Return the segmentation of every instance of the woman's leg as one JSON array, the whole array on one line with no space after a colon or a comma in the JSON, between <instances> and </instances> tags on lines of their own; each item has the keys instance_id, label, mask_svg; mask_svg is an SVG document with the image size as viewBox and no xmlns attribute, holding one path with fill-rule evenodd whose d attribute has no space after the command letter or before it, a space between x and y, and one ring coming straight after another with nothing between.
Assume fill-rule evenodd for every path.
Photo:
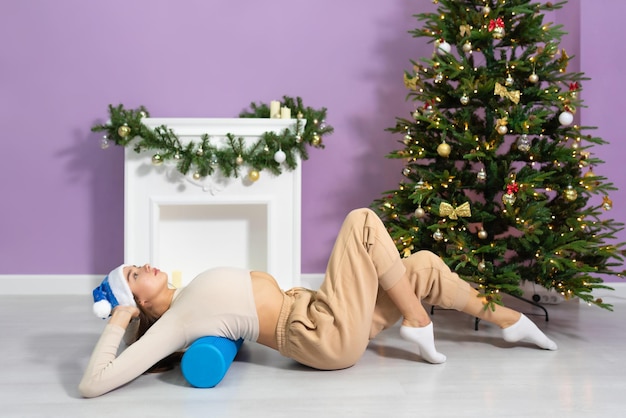
<instances>
[{"instance_id":1,"label":"woman's leg","mask_svg":"<svg viewBox=\"0 0 626 418\"><path fill-rule=\"evenodd\" d=\"M484 300L478 297L478 292L449 269L440 257L428 251L420 251L403 260L407 270L406 274L398 283L397 292L379 291L370 334L371 339L379 332L395 323L404 313L398 310L398 306L405 304L400 299L408 300L407 289L411 289L417 300L425 300L428 304L457 310L495 324L503 328L503 338L508 342L525 341L532 342L542 348L554 350L557 345L545 336L528 318L516 311L506 307L499 306L493 311L489 309L485 310ZM420 305L416 312L423 324L425 310ZM403 324L407 324L406 315Z\"/></svg>"}]
</instances>

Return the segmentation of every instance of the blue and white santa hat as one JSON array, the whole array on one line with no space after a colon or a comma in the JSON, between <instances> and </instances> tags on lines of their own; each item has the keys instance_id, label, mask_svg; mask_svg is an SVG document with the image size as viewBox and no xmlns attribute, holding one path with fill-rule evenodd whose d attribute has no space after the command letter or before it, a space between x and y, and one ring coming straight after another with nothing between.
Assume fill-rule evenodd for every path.
<instances>
[{"instance_id":1,"label":"blue and white santa hat","mask_svg":"<svg viewBox=\"0 0 626 418\"><path fill-rule=\"evenodd\" d=\"M123 270L126 265L121 265L110 272L104 279L100 285L93 290L93 297L94 301L93 310L98 317L105 319L109 317L113 309L118 305L127 306L137 306L133 294L123 274Z\"/></svg>"}]
</instances>

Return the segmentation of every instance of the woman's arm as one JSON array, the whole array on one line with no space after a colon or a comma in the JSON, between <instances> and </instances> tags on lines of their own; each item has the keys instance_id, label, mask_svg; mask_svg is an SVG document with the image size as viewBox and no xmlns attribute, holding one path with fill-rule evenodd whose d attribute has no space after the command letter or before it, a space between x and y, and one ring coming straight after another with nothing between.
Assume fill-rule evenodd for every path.
<instances>
[{"instance_id":1,"label":"woman's arm","mask_svg":"<svg viewBox=\"0 0 626 418\"><path fill-rule=\"evenodd\" d=\"M120 307L115 309L98 342L95 347L84 375L79 385L79 393L85 397L94 397L99 396L123 385L134 379L142 374L155 363L170 354L184 347L185 343L184 337L180 329L172 318L166 318L167 314L157 321L145 335L117 356L117 354L126 329L130 321L136 313L131 309L137 309L130 307Z\"/></svg>"}]
</instances>

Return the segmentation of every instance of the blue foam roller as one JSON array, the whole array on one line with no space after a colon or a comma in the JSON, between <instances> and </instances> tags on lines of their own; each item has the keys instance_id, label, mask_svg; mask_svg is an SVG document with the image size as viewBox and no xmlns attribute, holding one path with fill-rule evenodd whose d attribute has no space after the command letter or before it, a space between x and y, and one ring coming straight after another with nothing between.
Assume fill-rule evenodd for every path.
<instances>
[{"instance_id":1,"label":"blue foam roller","mask_svg":"<svg viewBox=\"0 0 626 418\"><path fill-rule=\"evenodd\" d=\"M192 343L182 356L181 363L182 374L189 384L198 388L211 388L215 386L222 380L233 361L237 353L243 342L243 338L235 341L223 337L207 336L198 339Z\"/></svg>"}]
</instances>

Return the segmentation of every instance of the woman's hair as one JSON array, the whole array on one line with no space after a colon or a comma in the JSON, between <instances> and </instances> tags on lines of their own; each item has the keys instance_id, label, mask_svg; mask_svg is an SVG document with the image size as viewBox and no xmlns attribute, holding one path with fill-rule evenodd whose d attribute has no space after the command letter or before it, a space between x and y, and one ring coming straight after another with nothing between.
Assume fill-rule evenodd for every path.
<instances>
[{"instance_id":1,"label":"woman's hair","mask_svg":"<svg viewBox=\"0 0 626 418\"><path fill-rule=\"evenodd\" d=\"M161 373L172 369L181 361L183 353L179 351L171 354L157 362L152 367L148 369L146 373ZM149 314L137 304L140 312L139 317L139 323L135 339L136 341L147 332L147 330L160 318Z\"/></svg>"}]
</instances>

